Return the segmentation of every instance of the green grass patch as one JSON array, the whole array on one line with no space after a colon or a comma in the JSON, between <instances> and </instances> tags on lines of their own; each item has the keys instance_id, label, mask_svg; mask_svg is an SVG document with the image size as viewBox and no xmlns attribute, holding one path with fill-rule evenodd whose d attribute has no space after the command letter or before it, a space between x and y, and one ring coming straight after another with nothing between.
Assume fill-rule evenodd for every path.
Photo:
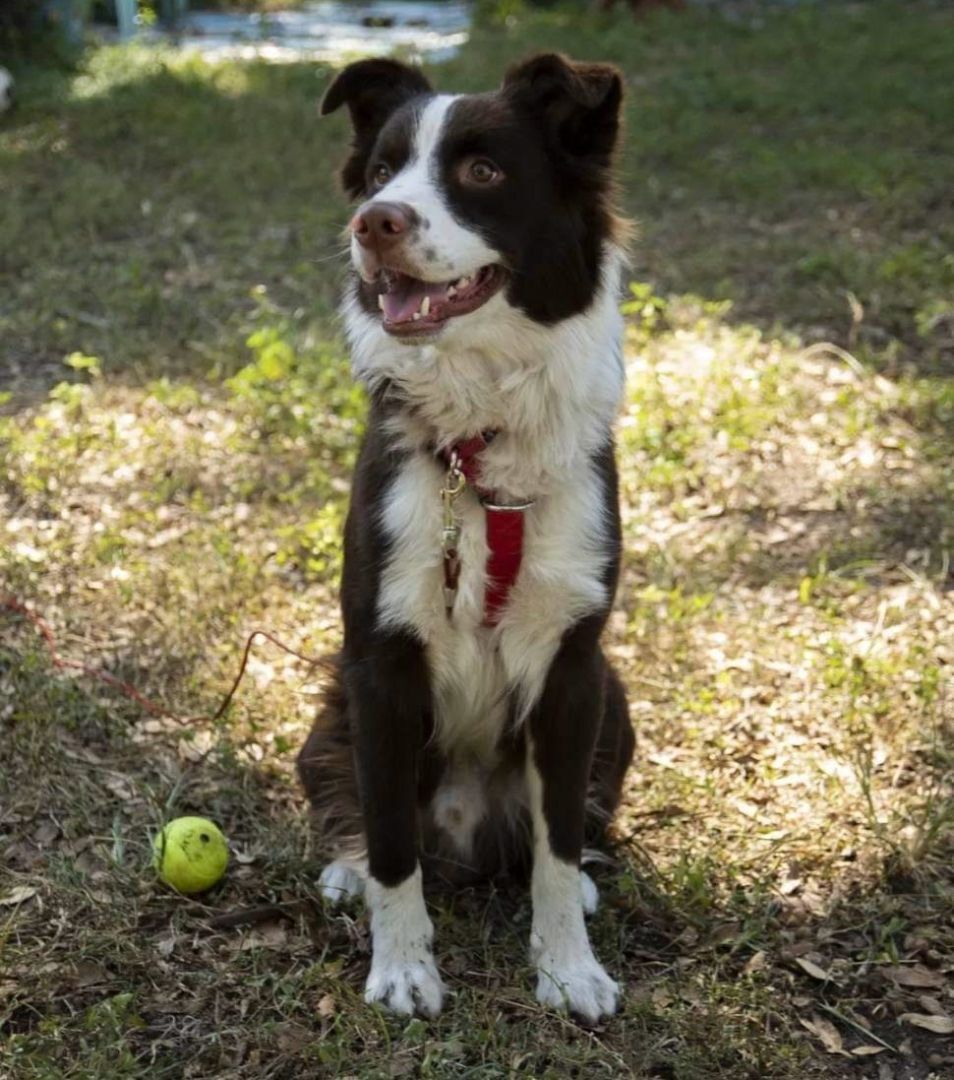
<instances>
[{"instance_id":1,"label":"green grass patch","mask_svg":"<svg viewBox=\"0 0 954 1080\"><path fill-rule=\"evenodd\" d=\"M336 648L340 530L365 414L334 315L347 210L332 176L349 137L343 119L318 122L315 108L331 72L322 65L209 64L168 52L110 48L90 53L79 73L24 72L20 108L0 123L0 584L48 618L64 654L128 680L187 722L157 719L95 681L55 669L33 626L8 610L0 621L0 1075L30 1078L630 1076L658 1080L806 1080L810 1077L943 1076L954 1060L950 1040L903 1019L931 1008L952 1013L950 647L952 210L944 182L954 166L954 17L945 5L877 3L694 9L637 20L553 9L482 27L455 61L434 74L444 87L483 88L524 52L550 47L621 64L629 86L623 206L640 224L626 306L628 391L619 429L626 562L606 646L626 682L640 741L608 866L596 867L603 903L591 927L597 952L626 988L621 1015L594 1032L538 1008L530 992L528 892L509 881L430 899L442 972L455 994L437 1022L390 1019L360 1002L369 953L366 916L323 909L313 890L320 861L293 774L293 760L319 700L321 670L260 642L236 702L216 723L208 719L232 681L245 635L263 626L311 657ZM186 901L159 887L150 868L150 834L168 817L189 812L220 821L236 853L226 881L205 899Z\"/></svg>"}]
</instances>

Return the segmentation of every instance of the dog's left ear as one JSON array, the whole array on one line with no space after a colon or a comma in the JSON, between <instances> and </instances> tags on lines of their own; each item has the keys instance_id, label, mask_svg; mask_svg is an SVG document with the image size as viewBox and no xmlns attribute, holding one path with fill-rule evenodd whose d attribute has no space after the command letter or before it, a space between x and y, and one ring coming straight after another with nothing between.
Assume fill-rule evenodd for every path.
<instances>
[{"instance_id":1,"label":"dog's left ear","mask_svg":"<svg viewBox=\"0 0 954 1080\"><path fill-rule=\"evenodd\" d=\"M623 80L619 70L608 64L574 62L559 54L552 53L534 56L510 69L504 79L503 90L517 106L543 118L561 150L573 157L588 159L596 164L608 165L618 137L620 122L620 108L623 96Z\"/></svg>"},{"instance_id":2,"label":"dog's left ear","mask_svg":"<svg viewBox=\"0 0 954 1080\"><path fill-rule=\"evenodd\" d=\"M351 156L342 169L342 182L347 192L355 198L365 190L364 176L367 160L379 131L390 115L402 104L414 97L432 92L430 83L418 69L389 59L370 59L351 64L340 72L326 91L320 106L321 116L328 115L344 105L348 107L354 133Z\"/></svg>"}]
</instances>

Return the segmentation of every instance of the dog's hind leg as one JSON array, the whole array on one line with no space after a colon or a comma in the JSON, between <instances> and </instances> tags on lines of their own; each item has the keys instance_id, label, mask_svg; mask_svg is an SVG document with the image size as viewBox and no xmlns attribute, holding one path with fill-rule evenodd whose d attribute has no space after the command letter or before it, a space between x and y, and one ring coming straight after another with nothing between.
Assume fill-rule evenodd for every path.
<instances>
[{"instance_id":1,"label":"dog's hind leg","mask_svg":"<svg viewBox=\"0 0 954 1080\"><path fill-rule=\"evenodd\" d=\"M625 690L617 673L607 664L605 679L604 702L598 738L590 771L587 798L586 842L590 845L598 845L620 801L625 776L632 760L635 746L635 737L629 714Z\"/></svg>"},{"instance_id":2,"label":"dog's hind leg","mask_svg":"<svg viewBox=\"0 0 954 1080\"><path fill-rule=\"evenodd\" d=\"M596 913L599 903L599 895L597 887L590 876L586 872L581 870L580 875L580 881L583 911L585 915L590 916Z\"/></svg>"},{"instance_id":3,"label":"dog's hind leg","mask_svg":"<svg viewBox=\"0 0 954 1080\"><path fill-rule=\"evenodd\" d=\"M586 805L585 839L587 846L583 851L582 865L611 861L598 848L620 800L623 783L634 753L635 737L629 715L625 690L616 672L607 664L602 721L590 771ZM587 873L580 871L584 911L587 916L594 914L598 908L599 896L597 886Z\"/></svg>"},{"instance_id":4,"label":"dog's hind leg","mask_svg":"<svg viewBox=\"0 0 954 1080\"><path fill-rule=\"evenodd\" d=\"M367 859L356 859L338 858L326 865L319 878L319 890L323 898L331 904L343 903L364 895L367 872Z\"/></svg>"},{"instance_id":5,"label":"dog's hind leg","mask_svg":"<svg viewBox=\"0 0 954 1080\"><path fill-rule=\"evenodd\" d=\"M335 904L363 895L367 869L363 828L344 693L336 672L334 680L325 692L324 705L298 757L299 776L311 804L315 842L320 854L331 859L319 877L319 891L324 899Z\"/></svg>"}]
</instances>

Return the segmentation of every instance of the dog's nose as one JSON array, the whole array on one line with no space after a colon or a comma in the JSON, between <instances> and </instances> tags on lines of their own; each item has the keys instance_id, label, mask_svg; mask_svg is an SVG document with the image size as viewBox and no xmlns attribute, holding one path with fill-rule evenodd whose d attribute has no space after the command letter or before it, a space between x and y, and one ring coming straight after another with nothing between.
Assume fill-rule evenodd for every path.
<instances>
[{"instance_id":1,"label":"dog's nose","mask_svg":"<svg viewBox=\"0 0 954 1080\"><path fill-rule=\"evenodd\" d=\"M372 202L361 208L351 221L350 229L362 247L381 251L393 246L405 238L417 221L417 215L411 207L405 204L386 202Z\"/></svg>"}]
</instances>

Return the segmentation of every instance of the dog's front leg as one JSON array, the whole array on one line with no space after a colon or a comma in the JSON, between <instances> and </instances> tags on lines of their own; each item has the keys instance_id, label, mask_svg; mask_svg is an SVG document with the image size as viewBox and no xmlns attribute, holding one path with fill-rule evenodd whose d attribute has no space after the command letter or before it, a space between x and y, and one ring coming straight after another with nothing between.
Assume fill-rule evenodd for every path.
<instances>
[{"instance_id":1,"label":"dog's front leg","mask_svg":"<svg viewBox=\"0 0 954 1080\"><path fill-rule=\"evenodd\" d=\"M618 988L593 954L584 921L584 893L580 864L583 842L586 792L595 742L603 710L605 665L593 627L585 620L566 636L551 666L540 701L530 716L526 769L534 838L532 885L533 910L530 949L538 973L537 998L542 1004L568 1009L592 1024L617 1010Z\"/></svg>"},{"instance_id":2,"label":"dog's front leg","mask_svg":"<svg viewBox=\"0 0 954 1080\"><path fill-rule=\"evenodd\" d=\"M442 1005L443 987L432 954L433 928L424 904L417 835L417 795L419 763L425 727L431 709L428 673L420 645L408 636L388 635L375 643L362 659L345 663L345 675L368 852L368 878L364 893L371 917L372 959L364 997L369 1003L380 1002L395 1013L437 1015Z\"/></svg>"}]
</instances>

